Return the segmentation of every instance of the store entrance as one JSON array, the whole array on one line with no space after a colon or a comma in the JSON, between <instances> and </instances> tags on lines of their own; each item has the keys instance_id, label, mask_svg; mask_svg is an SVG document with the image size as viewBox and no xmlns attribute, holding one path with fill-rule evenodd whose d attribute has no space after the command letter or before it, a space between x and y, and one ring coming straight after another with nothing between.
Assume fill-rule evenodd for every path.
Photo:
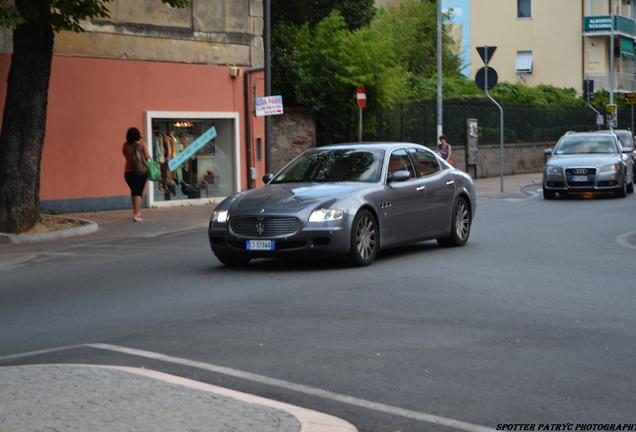
<instances>
[{"instance_id":1,"label":"store entrance","mask_svg":"<svg viewBox=\"0 0 636 432\"><path fill-rule=\"evenodd\" d=\"M153 200L157 203L162 202L217 198L231 195L236 189L235 121L231 119L199 119L175 117L171 118L151 118L152 138L151 149L153 159L160 163L162 172L161 181L151 183ZM167 164L213 126L216 130L216 137L206 143L189 158L171 171Z\"/></svg>"}]
</instances>

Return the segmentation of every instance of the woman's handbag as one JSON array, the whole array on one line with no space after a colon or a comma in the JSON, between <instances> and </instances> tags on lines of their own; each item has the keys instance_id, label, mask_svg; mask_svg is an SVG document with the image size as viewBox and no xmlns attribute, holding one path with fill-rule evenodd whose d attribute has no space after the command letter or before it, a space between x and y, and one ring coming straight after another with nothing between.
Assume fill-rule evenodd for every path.
<instances>
[{"instance_id":1,"label":"woman's handbag","mask_svg":"<svg viewBox=\"0 0 636 432\"><path fill-rule=\"evenodd\" d=\"M146 162L148 175L147 173L148 180L157 182L161 180L161 170L158 162L155 161L149 158Z\"/></svg>"}]
</instances>

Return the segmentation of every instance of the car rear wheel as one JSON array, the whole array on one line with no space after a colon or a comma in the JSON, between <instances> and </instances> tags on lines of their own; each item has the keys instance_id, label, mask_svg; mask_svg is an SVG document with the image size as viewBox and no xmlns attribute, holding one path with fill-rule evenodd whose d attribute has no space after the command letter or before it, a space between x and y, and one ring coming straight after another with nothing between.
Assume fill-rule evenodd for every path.
<instances>
[{"instance_id":1,"label":"car rear wheel","mask_svg":"<svg viewBox=\"0 0 636 432\"><path fill-rule=\"evenodd\" d=\"M437 239L438 244L445 247L456 246L463 246L467 241L469 237L472 220L470 207L468 202L465 198L461 197L455 202L451 224L451 234L447 237Z\"/></svg>"},{"instance_id":2,"label":"car rear wheel","mask_svg":"<svg viewBox=\"0 0 636 432\"><path fill-rule=\"evenodd\" d=\"M556 192L548 190L544 188L543 189L543 198L547 200L552 200L556 198Z\"/></svg>"},{"instance_id":3,"label":"car rear wheel","mask_svg":"<svg viewBox=\"0 0 636 432\"><path fill-rule=\"evenodd\" d=\"M361 210L354 219L352 226L350 256L350 264L357 266L366 266L370 264L374 261L378 251L379 243L379 235L377 223L372 214L367 210Z\"/></svg>"},{"instance_id":4,"label":"car rear wheel","mask_svg":"<svg viewBox=\"0 0 636 432\"><path fill-rule=\"evenodd\" d=\"M231 267L235 267L244 266L250 263L251 257L242 254L228 253L215 253L215 255L220 262L226 266Z\"/></svg>"},{"instance_id":5,"label":"car rear wheel","mask_svg":"<svg viewBox=\"0 0 636 432\"><path fill-rule=\"evenodd\" d=\"M633 180L632 183L631 181L627 187L627 193L631 193L630 194L634 192L634 185Z\"/></svg>"}]
</instances>

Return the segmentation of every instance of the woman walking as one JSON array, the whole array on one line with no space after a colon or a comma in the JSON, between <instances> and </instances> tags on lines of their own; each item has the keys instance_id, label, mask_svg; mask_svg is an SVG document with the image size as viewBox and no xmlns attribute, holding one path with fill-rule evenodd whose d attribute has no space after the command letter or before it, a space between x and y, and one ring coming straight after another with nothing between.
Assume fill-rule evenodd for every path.
<instances>
[{"instance_id":1,"label":"woman walking","mask_svg":"<svg viewBox=\"0 0 636 432\"><path fill-rule=\"evenodd\" d=\"M125 143L123 145L122 152L125 158L125 171L124 178L130 189L133 212L133 222L140 222L143 220L141 216L141 206L143 193L148 175L138 173L134 158L135 152L139 151L143 152L144 158L144 162L150 158L149 154L140 132L138 128L132 127L127 130Z\"/></svg>"}]
</instances>

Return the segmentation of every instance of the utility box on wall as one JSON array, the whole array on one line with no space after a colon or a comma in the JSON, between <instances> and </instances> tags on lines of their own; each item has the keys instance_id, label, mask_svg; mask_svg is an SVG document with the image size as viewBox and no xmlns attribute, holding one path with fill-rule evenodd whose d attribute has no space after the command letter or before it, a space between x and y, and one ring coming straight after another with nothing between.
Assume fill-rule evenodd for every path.
<instances>
[{"instance_id":1,"label":"utility box on wall","mask_svg":"<svg viewBox=\"0 0 636 432\"><path fill-rule=\"evenodd\" d=\"M466 135L467 139L466 146L466 171L475 179L477 175L478 155L478 123L477 119L466 119Z\"/></svg>"}]
</instances>

